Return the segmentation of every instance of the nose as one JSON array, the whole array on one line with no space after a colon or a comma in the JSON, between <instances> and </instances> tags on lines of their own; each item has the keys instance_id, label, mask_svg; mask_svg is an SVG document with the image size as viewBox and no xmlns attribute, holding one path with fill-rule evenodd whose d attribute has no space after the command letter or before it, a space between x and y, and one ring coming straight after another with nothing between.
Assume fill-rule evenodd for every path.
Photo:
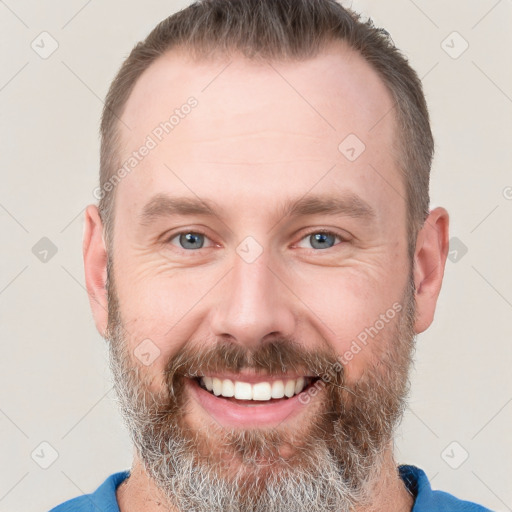
<instances>
[{"instance_id":1,"label":"nose","mask_svg":"<svg viewBox=\"0 0 512 512\"><path fill-rule=\"evenodd\" d=\"M216 305L211 321L212 333L217 337L222 337L249 348L255 348L264 341L266 337L288 337L293 334L296 326L296 318L293 305L293 294L275 269L270 265L265 252L255 261L249 264L236 254L233 268L226 277L216 299Z\"/></svg>"}]
</instances>

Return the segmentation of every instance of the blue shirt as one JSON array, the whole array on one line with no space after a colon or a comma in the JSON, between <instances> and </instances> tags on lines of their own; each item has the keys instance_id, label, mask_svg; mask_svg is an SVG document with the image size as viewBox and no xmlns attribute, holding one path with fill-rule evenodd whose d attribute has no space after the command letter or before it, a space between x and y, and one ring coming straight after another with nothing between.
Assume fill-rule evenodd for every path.
<instances>
[{"instance_id":1,"label":"blue shirt","mask_svg":"<svg viewBox=\"0 0 512 512\"><path fill-rule=\"evenodd\" d=\"M412 512L491 512L490 510L474 503L460 500L452 495L441 491L433 490L424 471L412 465L402 465L398 467L399 473L407 488L415 498ZM111 475L102 483L94 493L81 496L70 500L54 508L49 512L120 512L116 498L116 489L129 475L129 471L123 471Z\"/></svg>"}]
</instances>

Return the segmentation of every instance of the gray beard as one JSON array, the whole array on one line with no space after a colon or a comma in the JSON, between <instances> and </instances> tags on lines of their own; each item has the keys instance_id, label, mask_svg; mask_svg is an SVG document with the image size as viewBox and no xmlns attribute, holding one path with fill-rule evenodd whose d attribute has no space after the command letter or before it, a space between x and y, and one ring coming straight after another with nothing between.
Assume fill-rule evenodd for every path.
<instances>
[{"instance_id":1,"label":"gray beard","mask_svg":"<svg viewBox=\"0 0 512 512\"><path fill-rule=\"evenodd\" d=\"M142 366L133 362L127 349L128 345L110 271L107 289L109 297L109 321L108 332L110 365L121 414L145 470L166 499L168 508L188 512L348 512L355 507L370 507L374 488L382 469L385 451L402 416L409 387L408 374L414 348L414 283L411 278L402 302L403 308L393 326L394 332L385 351L375 353L378 363L354 384L345 383L343 371L322 379L324 383L325 404L303 432L292 432L282 429L229 429L208 425L208 431L194 431L186 426L187 403L180 384L183 378L176 368L188 368L188 375L201 374L206 358L198 350L176 355L168 365L166 378L168 386L156 394L148 391L149 377ZM304 361L319 363L315 369L317 375L328 375L319 371L320 367L336 360L306 355ZM268 345L286 361L290 345L279 341ZM290 457L282 457L278 449L284 445L291 446L296 450ZM245 363L257 361L238 348L233 360L241 357ZM263 354L258 363L262 369L266 363ZM213 348L210 353L215 355L217 349ZM223 347L228 352L235 349Z\"/></svg>"}]
</instances>

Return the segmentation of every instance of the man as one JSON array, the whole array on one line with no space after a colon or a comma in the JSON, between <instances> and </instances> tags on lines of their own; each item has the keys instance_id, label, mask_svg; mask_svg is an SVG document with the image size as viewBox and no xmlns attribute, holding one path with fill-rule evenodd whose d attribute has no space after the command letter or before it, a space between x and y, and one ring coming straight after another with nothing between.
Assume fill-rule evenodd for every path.
<instances>
[{"instance_id":1,"label":"man","mask_svg":"<svg viewBox=\"0 0 512 512\"><path fill-rule=\"evenodd\" d=\"M448 250L448 212L442 207L429 210L429 174L434 145L420 80L386 34L331 0L204 0L164 20L130 53L110 88L103 113L99 205L86 208L83 250L86 281L97 329L108 340L112 372L122 414L137 452L131 470L111 475L97 491L57 507L53 511L312 511L484 511L482 507L432 489L424 472L413 466L397 466L393 454L393 433L404 411L415 335L426 330L432 322Z\"/></svg>"}]
</instances>

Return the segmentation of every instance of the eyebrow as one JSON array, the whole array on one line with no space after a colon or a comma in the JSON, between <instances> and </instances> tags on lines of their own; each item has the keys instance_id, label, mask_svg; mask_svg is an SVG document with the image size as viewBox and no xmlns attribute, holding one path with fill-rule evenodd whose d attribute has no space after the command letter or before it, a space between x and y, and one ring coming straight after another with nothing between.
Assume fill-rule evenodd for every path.
<instances>
[{"instance_id":1,"label":"eyebrow","mask_svg":"<svg viewBox=\"0 0 512 512\"><path fill-rule=\"evenodd\" d=\"M377 216L375 209L360 197L352 192L346 192L339 195L313 195L309 194L297 200L286 200L278 207L277 212L279 218L308 216L321 214L334 216L339 215L361 219L369 221L374 220ZM174 216L196 215L213 217L214 216L221 217L222 208L213 201L198 198L184 197L173 197L159 192L147 202L139 215L139 222L141 226L146 227L159 218Z\"/></svg>"}]
</instances>

